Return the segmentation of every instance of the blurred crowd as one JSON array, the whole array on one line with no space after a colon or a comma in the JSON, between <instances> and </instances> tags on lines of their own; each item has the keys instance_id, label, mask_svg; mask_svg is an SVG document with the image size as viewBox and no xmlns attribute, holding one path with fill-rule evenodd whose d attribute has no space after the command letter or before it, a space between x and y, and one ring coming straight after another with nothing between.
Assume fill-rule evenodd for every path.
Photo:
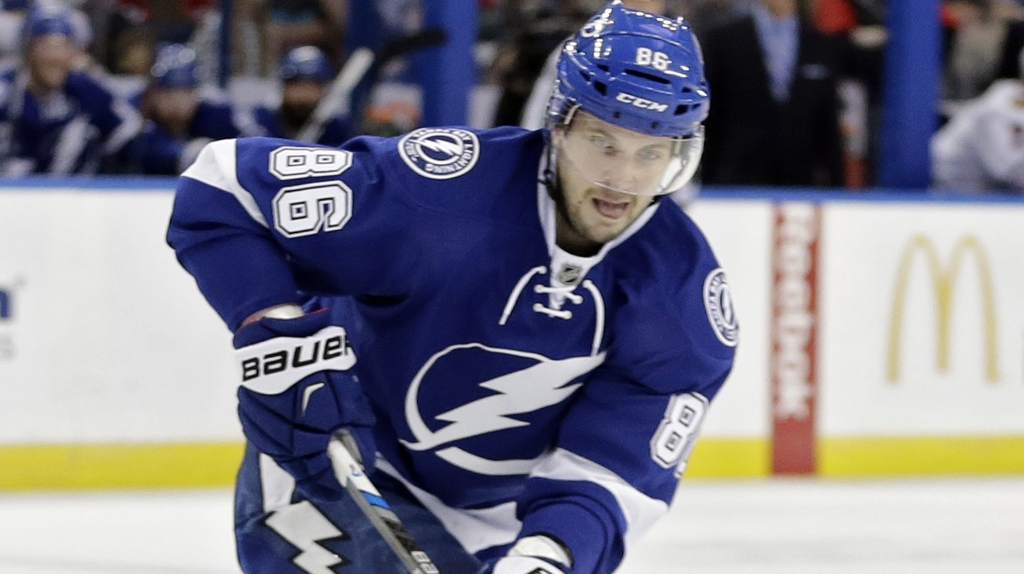
<instances>
[{"instance_id":1,"label":"blurred crowd","mask_svg":"<svg viewBox=\"0 0 1024 574\"><path fill-rule=\"evenodd\" d=\"M252 29L270 37L254 40L259 47L274 46L273 65L264 73L259 63L254 74L272 76L275 93L239 104L217 88L219 17L214 0L187 0L160 2L137 0L63 2L56 0L3 0L0 12L0 53L6 65L0 70L0 174L10 177L38 174L178 175L208 142L219 139L252 136L287 137L336 147L354 135L343 107L322 107L342 52L336 31L323 23L329 18L316 2L269 2L261 8L280 9ZM295 35L278 34L273 44L275 18L285 22L277 31L294 25ZM235 0L239 13L248 17L256 2ZM243 65L252 52L237 50Z\"/></svg>"},{"instance_id":2,"label":"blurred crowd","mask_svg":"<svg viewBox=\"0 0 1024 574\"><path fill-rule=\"evenodd\" d=\"M753 186L870 188L877 185L878 141L881 132L883 67L887 39L885 0L635 0L635 7L688 18L703 45L712 100L705 153L698 179L705 185ZM1021 83L1021 52L1024 47L1024 8L1019 0L945 0L936 3L941 29L941 85L937 86L936 134L931 145L934 188L961 191L1024 190L1024 90ZM550 55L566 35L602 3L579 0L553 3L519 2L527 17L507 18L491 79L504 88L494 121L534 128L542 126L543 98L552 80Z\"/></svg>"},{"instance_id":3,"label":"blurred crowd","mask_svg":"<svg viewBox=\"0 0 1024 574\"><path fill-rule=\"evenodd\" d=\"M387 39L410 34L421 27L424 0L232 0L230 78L257 78L274 91L240 101L219 88L221 18L219 0L0 0L0 175L95 173L176 175L208 140L266 134L334 145L360 133L391 133L416 126L417 113L408 109L402 125L380 128L371 111L327 97L330 83L357 47L379 48ZM708 121L705 157L698 178L703 185L869 188L875 186L886 31L886 0L625 0L631 7L688 19L702 42L713 103ZM1024 88L1020 79L1024 44L1024 0L944 0L939 3L943 70L932 150L934 187L961 190L1019 190L1024 188ZM553 84L552 59L565 39L604 4L604 0L476 0L479 19L477 50L478 84L496 92L490 124L542 128L544 104ZM415 82L407 67L395 65L388 76L398 82Z\"/></svg>"}]
</instances>

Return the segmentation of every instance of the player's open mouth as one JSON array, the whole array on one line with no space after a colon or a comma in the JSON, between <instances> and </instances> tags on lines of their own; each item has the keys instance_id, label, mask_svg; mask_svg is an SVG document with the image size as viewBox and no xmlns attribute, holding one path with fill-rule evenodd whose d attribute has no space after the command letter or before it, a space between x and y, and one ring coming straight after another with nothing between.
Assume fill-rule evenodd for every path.
<instances>
[{"instance_id":1,"label":"player's open mouth","mask_svg":"<svg viewBox=\"0 0 1024 574\"><path fill-rule=\"evenodd\" d=\"M596 209L602 216L611 219L618 219L625 215L630 205L629 201L612 201L600 198L593 198L593 202Z\"/></svg>"}]
</instances>

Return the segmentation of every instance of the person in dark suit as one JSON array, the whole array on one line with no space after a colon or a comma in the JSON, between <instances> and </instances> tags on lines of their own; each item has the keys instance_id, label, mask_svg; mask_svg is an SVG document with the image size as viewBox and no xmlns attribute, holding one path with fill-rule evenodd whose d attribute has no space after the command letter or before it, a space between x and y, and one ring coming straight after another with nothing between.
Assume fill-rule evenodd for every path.
<instances>
[{"instance_id":1,"label":"person in dark suit","mask_svg":"<svg viewBox=\"0 0 1024 574\"><path fill-rule=\"evenodd\" d=\"M843 167L837 90L838 53L830 40L818 32L798 13L797 0L759 0L748 14L707 32L702 39L709 87L715 99L706 124L706 142L701 179L703 184L797 186L838 186L843 184Z\"/></svg>"},{"instance_id":2,"label":"person in dark suit","mask_svg":"<svg viewBox=\"0 0 1024 574\"><path fill-rule=\"evenodd\" d=\"M1024 21L1012 21L1007 24L1006 33L1001 47L999 63L996 72L996 79L1014 79L1019 77L1020 67L1020 57L1023 50L1024 52Z\"/></svg>"}]
</instances>

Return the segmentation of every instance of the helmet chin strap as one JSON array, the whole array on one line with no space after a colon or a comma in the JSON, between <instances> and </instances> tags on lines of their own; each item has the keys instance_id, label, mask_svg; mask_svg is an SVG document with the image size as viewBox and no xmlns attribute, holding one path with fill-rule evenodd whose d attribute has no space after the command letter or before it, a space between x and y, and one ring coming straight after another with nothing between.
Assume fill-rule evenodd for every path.
<instances>
[{"instance_id":1,"label":"helmet chin strap","mask_svg":"<svg viewBox=\"0 0 1024 574\"><path fill-rule=\"evenodd\" d=\"M549 140L546 146L545 155L546 153L546 161L542 176L541 181L545 186L550 196L558 203L558 198L562 196L562 192L560 180L557 173L558 151L556 147L549 137Z\"/></svg>"}]
</instances>

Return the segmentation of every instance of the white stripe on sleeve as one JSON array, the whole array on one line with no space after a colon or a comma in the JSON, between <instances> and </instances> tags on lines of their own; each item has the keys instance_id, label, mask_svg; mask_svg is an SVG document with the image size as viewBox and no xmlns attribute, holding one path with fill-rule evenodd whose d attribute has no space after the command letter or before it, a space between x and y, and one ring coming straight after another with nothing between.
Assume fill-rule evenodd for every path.
<instances>
[{"instance_id":1,"label":"white stripe on sleeve","mask_svg":"<svg viewBox=\"0 0 1024 574\"><path fill-rule=\"evenodd\" d=\"M586 481L599 485L613 495L627 521L627 530L625 535L626 552L653 524L656 520L667 512L668 504L663 501L647 496L608 469L596 463L564 449L558 449L544 458L530 476L555 480L578 481Z\"/></svg>"},{"instance_id":2,"label":"white stripe on sleeve","mask_svg":"<svg viewBox=\"0 0 1024 574\"><path fill-rule=\"evenodd\" d=\"M191 178L231 194L245 210L253 220L265 227L269 227L254 198L238 181L236 167L236 139L228 139L213 142L205 146L193 163L182 173L182 177Z\"/></svg>"}]
</instances>

